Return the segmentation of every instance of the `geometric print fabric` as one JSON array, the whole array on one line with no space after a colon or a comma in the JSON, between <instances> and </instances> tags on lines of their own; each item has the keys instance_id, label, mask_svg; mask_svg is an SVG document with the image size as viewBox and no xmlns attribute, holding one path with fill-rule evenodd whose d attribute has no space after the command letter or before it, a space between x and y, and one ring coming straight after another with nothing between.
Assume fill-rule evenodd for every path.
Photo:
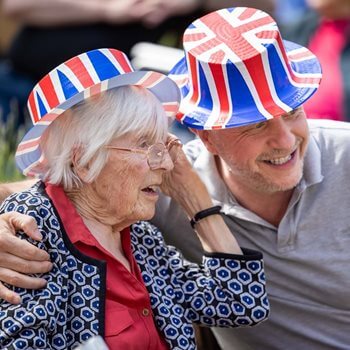
<instances>
[{"instance_id":1,"label":"geometric print fabric","mask_svg":"<svg viewBox=\"0 0 350 350\"><path fill-rule=\"evenodd\" d=\"M166 245L159 230L147 222L140 222L131 226L131 241L133 253L149 294L155 322L171 349L196 349L192 322L209 326L229 327L252 326L266 319L269 309L265 286L265 278L261 253L243 249L243 256L216 253L205 256L201 266L185 261L176 248ZM34 216L44 237L42 242L31 242L48 251L54 266L50 273L44 276L49 281L45 289L33 291L9 286L22 296L22 304L13 306L0 299L0 348L17 349L71 349L96 334L104 335L105 271L105 263L81 255L68 239L58 215L45 193L43 184L39 183L27 191L12 195L2 206L1 212L16 211Z\"/></svg>"}]
</instances>

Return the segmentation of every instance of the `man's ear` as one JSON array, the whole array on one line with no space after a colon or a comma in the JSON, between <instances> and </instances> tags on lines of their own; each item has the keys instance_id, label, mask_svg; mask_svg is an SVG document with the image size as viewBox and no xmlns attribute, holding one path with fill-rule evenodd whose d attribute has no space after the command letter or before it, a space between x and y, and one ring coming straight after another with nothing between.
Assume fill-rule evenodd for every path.
<instances>
[{"instance_id":1,"label":"man's ear","mask_svg":"<svg viewBox=\"0 0 350 350\"><path fill-rule=\"evenodd\" d=\"M75 147L72 153L71 160L71 162L72 170L82 182L87 182L86 180L88 176L89 168L90 168L89 164L83 166L80 164L80 160L82 156L83 151L81 147Z\"/></svg>"},{"instance_id":2,"label":"man's ear","mask_svg":"<svg viewBox=\"0 0 350 350\"><path fill-rule=\"evenodd\" d=\"M199 137L209 152L215 155L217 155L218 154L217 149L212 137L213 133L213 131L203 130L193 129L192 131Z\"/></svg>"}]
</instances>

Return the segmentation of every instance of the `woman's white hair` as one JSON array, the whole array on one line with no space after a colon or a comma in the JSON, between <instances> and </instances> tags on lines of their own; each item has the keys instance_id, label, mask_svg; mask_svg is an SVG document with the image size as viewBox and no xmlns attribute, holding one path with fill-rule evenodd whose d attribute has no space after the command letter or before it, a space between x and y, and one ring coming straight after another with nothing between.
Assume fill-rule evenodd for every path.
<instances>
[{"instance_id":1,"label":"woman's white hair","mask_svg":"<svg viewBox=\"0 0 350 350\"><path fill-rule=\"evenodd\" d=\"M110 90L81 102L65 112L54 121L47 129L42 137L40 145L45 158L45 170L41 175L44 180L57 185L61 185L67 190L78 188L82 183L74 170L72 163L72 158L75 152L79 151L79 158L76 163L78 167L88 167L87 182L93 182L102 170L107 161L108 151L104 146L109 144L112 140L127 134L132 134L137 140L144 138L153 142L166 139L168 127L168 121L161 103L151 92L144 88L133 86L124 86Z\"/></svg>"}]
</instances>

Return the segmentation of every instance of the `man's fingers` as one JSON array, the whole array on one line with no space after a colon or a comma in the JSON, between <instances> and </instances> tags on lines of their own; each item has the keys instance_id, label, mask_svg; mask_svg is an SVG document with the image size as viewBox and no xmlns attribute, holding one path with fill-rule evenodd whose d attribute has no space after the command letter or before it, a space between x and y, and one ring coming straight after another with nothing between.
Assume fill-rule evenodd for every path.
<instances>
[{"instance_id":1,"label":"man's fingers","mask_svg":"<svg viewBox=\"0 0 350 350\"><path fill-rule=\"evenodd\" d=\"M1 246L0 252L12 254L24 259L28 260L39 261L48 261L50 257L48 253L40 248L36 247L30 243L15 236L11 235L0 235L0 248Z\"/></svg>"},{"instance_id":2,"label":"man's fingers","mask_svg":"<svg viewBox=\"0 0 350 350\"><path fill-rule=\"evenodd\" d=\"M10 269L22 273L27 274L44 273L49 272L52 268L52 263L48 261L34 261L23 259L11 254L5 253L0 253L0 267Z\"/></svg>"},{"instance_id":3,"label":"man's fingers","mask_svg":"<svg viewBox=\"0 0 350 350\"><path fill-rule=\"evenodd\" d=\"M35 240L41 240L42 236L39 231L35 220L33 217L16 212L9 212L5 214L4 213L5 218L13 228L16 231L20 230L24 231L27 235Z\"/></svg>"},{"instance_id":4,"label":"man's fingers","mask_svg":"<svg viewBox=\"0 0 350 350\"><path fill-rule=\"evenodd\" d=\"M22 288L29 289L37 289L45 287L47 283L45 279L41 278L27 276L11 270L4 268L0 268L0 280L9 284L10 285Z\"/></svg>"},{"instance_id":5,"label":"man's fingers","mask_svg":"<svg viewBox=\"0 0 350 350\"><path fill-rule=\"evenodd\" d=\"M21 301L21 297L16 293L12 291L7 288L0 282L0 299L3 299L8 302L12 304L19 304Z\"/></svg>"}]
</instances>

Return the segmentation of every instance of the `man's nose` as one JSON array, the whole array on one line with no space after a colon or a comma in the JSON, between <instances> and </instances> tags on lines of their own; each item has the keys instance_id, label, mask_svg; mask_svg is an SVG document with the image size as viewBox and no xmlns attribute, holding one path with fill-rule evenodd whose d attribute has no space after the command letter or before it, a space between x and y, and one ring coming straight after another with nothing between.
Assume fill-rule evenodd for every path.
<instances>
[{"instance_id":1,"label":"man's nose","mask_svg":"<svg viewBox=\"0 0 350 350\"><path fill-rule=\"evenodd\" d=\"M294 146L296 141L296 137L293 131L292 124L288 123L281 117L270 119L269 124L269 146L278 149L290 149Z\"/></svg>"}]
</instances>

